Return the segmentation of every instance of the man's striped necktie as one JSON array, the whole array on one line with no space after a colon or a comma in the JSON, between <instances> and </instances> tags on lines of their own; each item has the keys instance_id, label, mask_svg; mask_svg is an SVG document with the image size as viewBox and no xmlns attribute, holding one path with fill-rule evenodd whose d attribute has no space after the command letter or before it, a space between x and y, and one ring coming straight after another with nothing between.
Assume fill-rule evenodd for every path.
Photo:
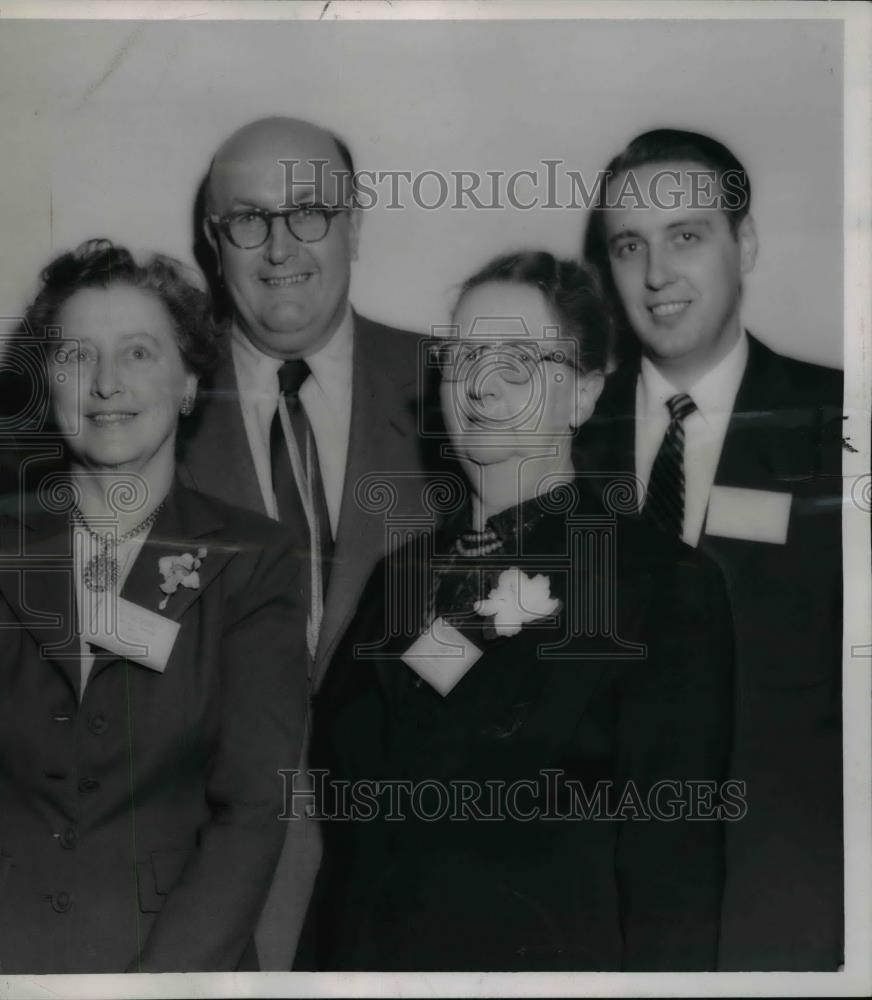
<instances>
[{"instance_id":1,"label":"man's striped necktie","mask_svg":"<svg viewBox=\"0 0 872 1000\"><path fill-rule=\"evenodd\" d=\"M642 514L658 528L680 538L683 534L685 498L684 450L685 438L683 421L698 408L687 393L680 393L669 398L666 403L671 419L652 467Z\"/></svg>"},{"instance_id":2,"label":"man's striped necktie","mask_svg":"<svg viewBox=\"0 0 872 1000\"><path fill-rule=\"evenodd\" d=\"M278 409L271 424L270 445L273 486L280 520L288 524L302 524L307 526L310 567L308 594L310 606L307 638L310 652L314 658L323 612L323 603L333 555L333 543L328 512L313 433L298 393L311 370L302 358L284 362L278 373L280 395L286 404L294 450L299 456L298 467L294 469L289 452L289 445L281 420L281 414Z\"/></svg>"}]
</instances>

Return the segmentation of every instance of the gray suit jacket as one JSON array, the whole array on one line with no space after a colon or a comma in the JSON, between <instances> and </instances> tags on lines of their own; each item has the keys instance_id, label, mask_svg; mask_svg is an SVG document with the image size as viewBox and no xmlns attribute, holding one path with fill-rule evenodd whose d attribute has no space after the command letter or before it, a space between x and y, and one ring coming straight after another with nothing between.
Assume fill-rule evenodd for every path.
<instances>
[{"instance_id":1,"label":"gray suit jacket","mask_svg":"<svg viewBox=\"0 0 872 1000\"><path fill-rule=\"evenodd\" d=\"M313 678L318 687L332 651L352 617L358 598L373 567L386 551L385 518L413 514L421 506L423 465L417 421L419 336L380 325L355 314L351 430L340 518ZM233 362L229 357L201 393L206 403L180 447L180 477L193 487L237 506L264 513L264 506L243 422ZM386 496L376 486L376 478L387 478L396 492L391 509L384 510ZM306 548L306 525L288 525L298 537L301 550ZM227 473L231 456L236 475Z\"/></svg>"},{"instance_id":2,"label":"gray suit jacket","mask_svg":"<svg viewBox=\"0 0 872 1000\"><path fill-rule=\"evenodd\" d=\"M419 432L419 336L375 323L354 313L352 408L350 437L340 516L315 663L309 665L313 689L319 687L334 649L351 620L368 576L386 551L407 538L406 531L420 529L424 487L422 438ZM245 430L232 358L228 358L209 384L200 387L205 403L187 426L179 448L180 479L200 490L241 507L263 512L264 506ZM289 969L322 852L316 823L301 819L289 821L284 852L258 929L257 942L261 969ZM289 525L299 551L304 552L309 542L305 524ZM305 768L306 747L300 769Z\"/></svg>"}]
</instances>

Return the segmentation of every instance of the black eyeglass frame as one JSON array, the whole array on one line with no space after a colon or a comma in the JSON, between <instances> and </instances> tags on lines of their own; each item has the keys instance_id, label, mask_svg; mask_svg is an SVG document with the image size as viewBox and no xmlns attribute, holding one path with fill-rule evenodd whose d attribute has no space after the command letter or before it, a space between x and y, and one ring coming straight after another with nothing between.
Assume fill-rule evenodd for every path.
<instances>
[{"instance_id":1,"label":"black eyeglass frame","mask_svg":"<svg viewBox=\"0 0 872 1000\"><path fill-rule=\"evenodd\" d=\"M471 338L467 340L436 337L427 339L426 344L432 363L444 381L454 382L463 381L473 372L477 373L478 367L490 356L501 352L526 366L536 366L548 361L571 368L581 374L585 371L573 356L576 352L563 349L546 341L485 339ZM467 356L448 360L446 356L456 351L461 354L465 347L469 352ZM528 379L514 379L506 381L528 381L532 376L532 370L528 370ZM459 378L452 375L459 369L461 374ZM529 355L526 359L519 357L523 353Z\"/></svg>"},{"instance_id":2,"label":"black eyeglass frame","mask_svg":"<svg viewBox=\"0 0 872 1000\"><path fill-rule=\"evenodd\" d=\"M316 204L302 205L277 211L269 211L255 208L242 210L223 216L212 214L208 216L209 222L221 231L227 240L238 249L258 249L267 243L271 236L273 223L276 218L282 218L289 233L299 242L307 244L320 242L327 237L334 217L352 209L348 207L337 208ZM263 238L260 242L250 245L244 245L237 242L232 235L230 229L232 222L242 216L257 216L266 222L266 230ZM317 211L322 217L324 224L324 233L316 238L308 239L301 238L292 226L291 217L305 211Z\"/></svg>"}]
</instances>

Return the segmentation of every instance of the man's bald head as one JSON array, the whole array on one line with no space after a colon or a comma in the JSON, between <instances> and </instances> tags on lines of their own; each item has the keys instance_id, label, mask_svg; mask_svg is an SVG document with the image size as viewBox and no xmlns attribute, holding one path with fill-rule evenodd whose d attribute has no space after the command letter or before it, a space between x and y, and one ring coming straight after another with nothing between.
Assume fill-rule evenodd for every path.
<instances>
[{"instance_id":1,"label":"man's bald head","mask_svg":"<svg viewBox=\"0 0 872 1000\"><path fill-rule=\"evenodd\" d=\"M210 164L206 187L207 211L222 214L219 207L228 184L232 185L238 176L250 172L263 162L274 164L281 180L294 179L296 189L302 193L306 182L322 172L326 181L342 178L336 185L336 194L345 196L341 203L347 203L353 192L354 178L354 163L349 148L340 137L307 121L286 117L274 116L252 122L240 128L225 140L216 152ZM307 150L305 161L297 154L295 150ZM293 160L298 161L293 168L281 164ZM312 165L321 161L323 166Z\"/></svg>"},{"instance_id":2,"label":"man's bald head","mask_svg":"<svg viewBox=\"0 0 872 1000\"><path fill-rule=\"evenodd\" d=\"M255 121L238 130L223 143L213 158L206 186L204 232L217 256L220 276L231 301L236 325L260 351L275 357L288 358L311 355L327 343L347 313L351 261L356 259L360 213L353 202L353 166L347 147L334 135L308 122L291 118L273 117ZM236 235L251 223L262 228L264 242L253 244Z\"/></svg>"}]
</instances>

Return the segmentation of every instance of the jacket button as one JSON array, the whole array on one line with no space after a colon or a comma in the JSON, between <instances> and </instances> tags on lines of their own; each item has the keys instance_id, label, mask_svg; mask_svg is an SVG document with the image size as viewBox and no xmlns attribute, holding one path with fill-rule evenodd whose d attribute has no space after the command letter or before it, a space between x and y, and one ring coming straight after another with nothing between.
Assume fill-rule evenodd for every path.
<instances>
[{"instance_id":1,"label":"jacket button","mask_svg":"<svg viewBox=\"0 0 872 1000\"><path fill-rule=\"evenodd\" d=\"M105 733L109 726L108 722L102 713L96 713L89 718L88 723L88 728L91 733L95 735L101 735Z\"/></svg>"},{"instance_id":2,"label":"jacket button","mask_svg":"<svg viewBox=\"0 0 872 1000\"><path fill-rule=\"evenodd\" d=\"M100 787L100 782L92 778L83 778L78 783L78 788L80 792L90 792L96 790Z\"/></svg>"},{"instance_id":3,"label":"jacket button","mask_svg":"<svg viewBox=\"0 0 872 1000\"><path fill-rule=\"evenodd\" d=\"M51 904L56 913L64 913L68 911L72 904L72 898L70 893L62 891L54 894L51 898Z\"/></svg>"},{"instance_id":4,"label":"jacket button","mask_svg":"<svg viewBox=\"0 0 872 1000\"><path fill-rule=\"evenodd\" d=\"M66 849L71 849L75 848L78 840L78 835L77 830L73 827L68 827L63 830L59 838L61 846Z\"/></svg>"}]
</instances>

